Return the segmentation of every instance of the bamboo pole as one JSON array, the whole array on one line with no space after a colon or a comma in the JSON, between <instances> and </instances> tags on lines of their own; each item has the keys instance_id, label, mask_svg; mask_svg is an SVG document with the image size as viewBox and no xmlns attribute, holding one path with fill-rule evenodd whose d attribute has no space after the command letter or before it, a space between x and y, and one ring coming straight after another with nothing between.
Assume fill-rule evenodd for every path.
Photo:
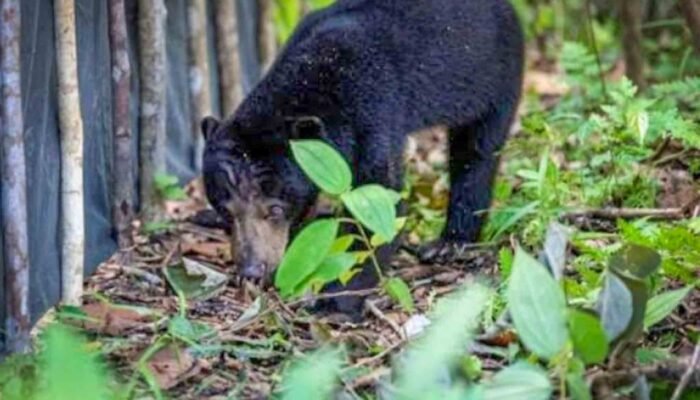
<instances>
[{"instance_id":1,"label":"bamboo pole","mask_svg":"<svg viewBox=\"0 0 700 400\"><path fill-rule=\"evenodd\" d=\"M700 55L700 0L680 0L679 5L681 12L686 20L689 31L690 30L696 52Z\"/></svg>"},{"instance_id":2,"label":"bamboo pole","mask_svg":"<svg viewBox=\"0 0 700 400\"><path fill-rule=\"evenodd\" d=\"M109 0L109 31L112 66L113 130L114 142L113 195L112 213L114 225L116 229L118 242L121 249L130 246L132 241L129 230L133 216L134 207L132 167L133 167L132 152L133 137L131 128L129 111L130 95L131 66L128 51L128 40L124 0Z\"/></svg>"},{"instance_id":3,"label":"bamboo pole","mask_svg":"<svg viewBox=\"0 0 700 400\"><path fill-rule=\"evenodd\" d=\"M143 214L146 219L152 218L156 212L158 204L158 198L154 184L155 174L165 172L166 166L165 148L166 144L166 62L165 29L166 8L163 0L138 0L139 12L138 19L141 96L139 153L140 161L140 193L141 207Z\"/></svg>"},{"instance_id":4,"label":"bamboo pole","mask_svg":"<svg viewBox=\"0 0 700 400\"><path fill-rule=\"evenodd\" d=\"M63 240L62 247L62 299L65 304L79 304L82 296L85 238L84 228L83 179L83 125L80 106L80 97L78 81L75 14L74 0L55 0L54 5L57 53L59 124L61 136L61 176L62 230Z\"/></svg>"},{"instance_id":5,"label":"bamboo pole","mask_svg":"<svg viewBox=\"0 0 700 400\"><path fill-rule=\"evenodd\" d=\"M21 100L20 35L20 11L19 0L0 0L0 10L3 20L0 30L0 69L1 73L0 144L2 151L0 171L1 193L0 208L2 212L3 245L5 298L6 319L4 325L7 349L11 352L24 352L29 349L30 319L28 302L29 290L29 278L26 167L23 120Z\"/></svg>"},{"instance_id":6,"label":"bamboo pole","mask_svg":"<svg viewBox=\"0 0 700 400\"><path fill-rule=\"evenodd\" d=\"M204 146L204 139L200 131L200 122L212 113L212 108L210 84L210 71L206 25L208 21L206 0L188 0L188 30L189 52L189 82L191 106L191 130L195 143L195 152L194 157L196 170L201 170L202 157Z\"/></svg>"},{"instance_id":7,"label":"bamboo pole","mask_svg":"<svg viewBox=\"0 0 700 400\"><path fill-rule=\"evenodd\" d=\"M277 51L277 40L275 32L274 20L273 16L274 12L274 7L273 0L258 0L258 42L261 66L263 73L267 71L274 61Z\"/></svg>"},{"instance_id":8,"label":"bamboo pole","mask_svg":"<svg viewBox=\"0 0 700 400\"><path fill-rule=\"evenodd\" d=\"M241 68L238 25L238 16L235 0L220 0L215 2L216 26L217 30L216 40L222 109L223 116L231 115L239 105L243 98L243 92L241 78Z\"/></svg>"}]
</instances>

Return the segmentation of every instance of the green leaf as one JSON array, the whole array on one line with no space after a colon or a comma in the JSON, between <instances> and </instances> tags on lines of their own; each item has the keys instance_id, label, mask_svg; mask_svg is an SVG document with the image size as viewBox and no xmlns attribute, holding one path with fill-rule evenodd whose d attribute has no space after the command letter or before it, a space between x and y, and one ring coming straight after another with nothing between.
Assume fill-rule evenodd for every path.
<instances>
[{"instance_id":1,"label":"green leaf","mask_svg":"<svg viewBox=\"0 0 700 400\"><path fill-rule=\"evenodd\" d=\"M611 272L607 271L605 278L605 282L598 301L598 313L600 317L609 342L611 342L621 335L627 328L632 318L633 310L632 294L621 279Z\"/></svg>"},{"instance_id":2,"label":"green leaf","mask_svg":"<svg viewBox=\"0 0 700 400\"><path fill-rule=\"evenodd\" d=\"M339 279L341 276L356 264L356 255L349 253L339 253L337 254L332 254L327 257L314 272L311 277L312 280L319 280L326 283Z\"/></svg>"},{"instance_id":3,"label":"green leaf","mask_svg":"<svg viewBox=\"0 0 700 400\"><path fill-rule=\"evenodd\" d=\"M609 266L615 273L635 279L644 279L648 277L660 267L661 263L661 257L657 252L647 247L634 244L626 246L615 254L610 259Z\"/></svg>"},{"instance_id":4,"label":"green leaf","mask_svg":"<svg viewBox=\"0 0 700 400\"><path fill-rule=\"evenodd\" d=\"M193 322L182 316L178 315L170 319L168 326L168 333L174 337L182 341L191 345L197 345L202 339L216 335L216 331L206 324L199 322Z\"/></svg>"},{"instance_id":5,"label":"green leaf","mask_svg":"<svg viewBox=\"0 0 700 400\"><path fill-rule=\"evenodd\" d=\"M549 400L552 393L552 385L545 371L538 366L525 363L526 362L519 362L502 370L495 375L492 380L484 385L484 400Z\"/></svg>"},{"instance_id":6,"label":"green leaf","mask_svg":"<svg viewBox=\"0 0 700 400\"><path fill-rule=\"evenodd\" d=\"M348 251L354 242L356 238L352 235L345 235L337 238L333 244L330 250L330 254L343 253Z\"/></svg>"},{"instance_id":7,"label":"green leaf","mask_svg":"<svg viewBox=\"0 0 700 400\"><path fill-rule=\"evenodd\" d=\"M412 313L415 309L414 302L409 287L402 279L394 277L385 281L384 289L393 300L399 303L404 310Z\"/></svg>"},{"instance_id":8,"label":"green leaf","mask_svg":"<svg viewBox=\"0 0 700 400\"><path fill-rule=\"evenodd\" d=\"M562 290L547 269L519 247L516 252L514 263L507 294L508 303L515 327L522 341L529 350L542 358L550 359L559 353L564 347L568 339L565 298Z\"/></svg>"},{"instance_id":9,"label":"green leaf","mask_svg":"<svg viewBox=\"0 0 700 400\"><path fill-rule=\"evenodd\" d=\"M403 360L397 367L396 396L397 400L440 398L445 394L444 376L440 372L455 366L462 354L458 349L465 349L473 338L475 330L479 323L479 318L492 293L487 287L479 284L472 284L459 291L439 301L431 319L432 323L421 337L410 345Z\"/></svg>"},{"instance_id":10,"label":"green leaf","mask_svg":"<svg viewBox=\"0 0 700 400\"><path fill-rule=\"evenodd\" d=\"M345 206L358 221L373 232L381 236L385 242L391 242L397 234L396 223L396 209L392 198L387 189L379 185L372 184L360 187L342 195L341 198Z\"/></svg>"},{"instance_id":11,"label":"green leaf","mask_svg":"<svg viewBox=\"0 0 700 400\"><path fill-rule=\"evenodd\" d=\"M334 219L324 219L313 222L302 230L296 237L285 253L276 274L275 285L281 292L282 296L286 297L292 294L297 286L311 275L327 256L336 238L340 223Z\"/></svg>"},{"instance_id":12,"label":"green leaf","mask_svg":"<svg viewBox=\"0 0 700 400\"><path fill-rule=\"evenodd\" d=\"M343 359L340 351L328 349L322 349L311 355L296 361L284 375L281 385L281 399L288 400L331 399L338 382Z\"/></svg>"},{"instance_id":13,"label":"green leaf","mask_svg":"<svg viewBox=\"0 0 700 400\"><path fill-rule=\"evenodd\" d=\"M608 353L609 348L606 334L598 318L591 313L573 309L569 310L569 330L576 354L587 364L594 364L603 362Z\"/></svg>"},{"instance_id":14,"label":"green leaf","mask_svg":"<svg viewBox=\"0 0 700 400\"><path fill-rule=\"evenodd\" d=\"M39 358L43 383L38 391L37 399L41 400L110 399L109 384L102 364L98 361L97 354L86 351L85 341L71 330L61 325L57 324L49 327L43 335L44 348Z\"/></svg>"},{"instance_id":15,"label":"green leaf","mask_svg":"<svg viewBox=\"0 0 700 400\"><path fill-rule=\"evenodd\" d=\"M592 400L591 392L585 378L585 366L582 361L575 358L571 360L569 371L566 375L566 380L570 395L572 400Z\"/></svg>"},{"instance_id":16,"label":"green leaf","mask_svg":"<svg viewBox=\"0 0 700 400\"><path fill-rule=\"evenodd\" d=\"M331 146L319 140L300 140L291 142L292 152L295 159L305 173L320 189L329 194L334 195L340 195L350 190L352 183L352 174L349 166L341 154Z\"/></svg>"},{"instance_id":17,"label":"green leaf","mask_svg":"<svg viewBox=\"0 0 700 400\"><path fill-rule=\"evenodd\" d=\"M661 321L673 312L694 287L688 285L687 287L662 293L650 299L647 305L644 320L644 327L647 329Z\"/></svg>"},{"instance_id":18,"label":"green leaf","mask_svg":"<svg viewBox=\"0 0 700 400\"><path fill-rule=\"evenodd\" d=\"M208 299L220 292L225 286L228 280L228 276L204 265L197 261L187 258L183 258L182 262L177 264L171 265L162 270L168 282L174 290L183 296L187 299Z\"/></svg>"}]
</instances>

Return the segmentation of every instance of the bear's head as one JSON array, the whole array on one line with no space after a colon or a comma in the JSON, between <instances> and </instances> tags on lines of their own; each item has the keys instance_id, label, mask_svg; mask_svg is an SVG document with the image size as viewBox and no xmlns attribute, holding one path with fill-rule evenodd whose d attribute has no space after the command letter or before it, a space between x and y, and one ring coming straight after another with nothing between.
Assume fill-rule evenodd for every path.
<instances>
[{"instance_id":1,"label":"bear's head","mask_svg":"<svg viewBox=\"0 0 700 400\"><path fill-rule=\"evenodd\" d=\"M323 131L323 125L319 119L312 117L282 118L263 123L245 124L234 121L221 122L209 116L202 121L201 128L206 141L203 159L203 177L207 197L211 205L231 226L231 244L233 260L242 278L270 282L274 271L280 262L290 238L290 232L299 225L314 205L318 192L291 157L289 141L296 138L318 137Z\"/></svg>"}]
</instances>

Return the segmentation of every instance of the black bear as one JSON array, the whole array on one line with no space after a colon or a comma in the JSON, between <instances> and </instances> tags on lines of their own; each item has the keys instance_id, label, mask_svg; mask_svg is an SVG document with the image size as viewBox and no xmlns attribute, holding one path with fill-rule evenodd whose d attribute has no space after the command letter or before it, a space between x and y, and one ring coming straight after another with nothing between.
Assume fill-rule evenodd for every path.
<instances>
[{"instance_id":1,"label":"black bear","mask_svg":"<svg viewBox=\"0 0 700 400\"><path fill-rule=\"evenodd\" d=\"M353 166L355 185L374 183L401 190L405 136L428 127L443 126L449 129L449 170L451 185L447 224L440 240L427 246L423 254L426 259L448 259L462 245L476 240L485 211L490 206L492 181L498 164L498 152L508 135L520 97L524 54L522 33L516 15L507 0L338 0L334 5L306 16L260 83L250 93L232 117L222 122L207 117L201 124L206 140L203 169L207 197L214 208L230 225L235 258L242 277L268 280L281 259L291 233L303 220L319 193L291 158L288 143L295 138L321 138L338 149ZM374 282L373 270L367 269L349 286L354 288Z\"/></svg>"}]
</instances>

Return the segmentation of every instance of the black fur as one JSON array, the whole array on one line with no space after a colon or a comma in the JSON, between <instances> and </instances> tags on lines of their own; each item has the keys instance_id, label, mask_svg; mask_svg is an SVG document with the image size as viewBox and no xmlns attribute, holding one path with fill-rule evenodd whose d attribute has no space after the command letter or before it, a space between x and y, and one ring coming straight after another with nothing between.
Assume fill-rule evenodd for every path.
<instances>
[{"instance_id":1,"label":"black fur","mask_svg":"<svg viewBox=\"0 0 700 400\"><path fill-rule=\"evenodd\" d=\"M303 130L324 138L337 147L353 165L356 184L378 183L398 190L402 184L402 157L406 134L440 124L449 128L451 194L443 242L465 243L477 238L483 217L474 213L488 208L491 198L491 186L498 160L497 153L505 141L516 110L520 94L523 64L523 41L520 27L508 0L338 0L335 5L306 17L269 71L232 117L209 134L207 157L213 157L218 142L234 139L249 157L235 168L244 169L258 160L276 160L285 167L273 176L283 185L305 186L299 193L315 196L316 192L289 165L288 140ZM300 210L314 199L294 199ZM298 118L306 122L295 125Z\"/></svg>"}]
</instances>

